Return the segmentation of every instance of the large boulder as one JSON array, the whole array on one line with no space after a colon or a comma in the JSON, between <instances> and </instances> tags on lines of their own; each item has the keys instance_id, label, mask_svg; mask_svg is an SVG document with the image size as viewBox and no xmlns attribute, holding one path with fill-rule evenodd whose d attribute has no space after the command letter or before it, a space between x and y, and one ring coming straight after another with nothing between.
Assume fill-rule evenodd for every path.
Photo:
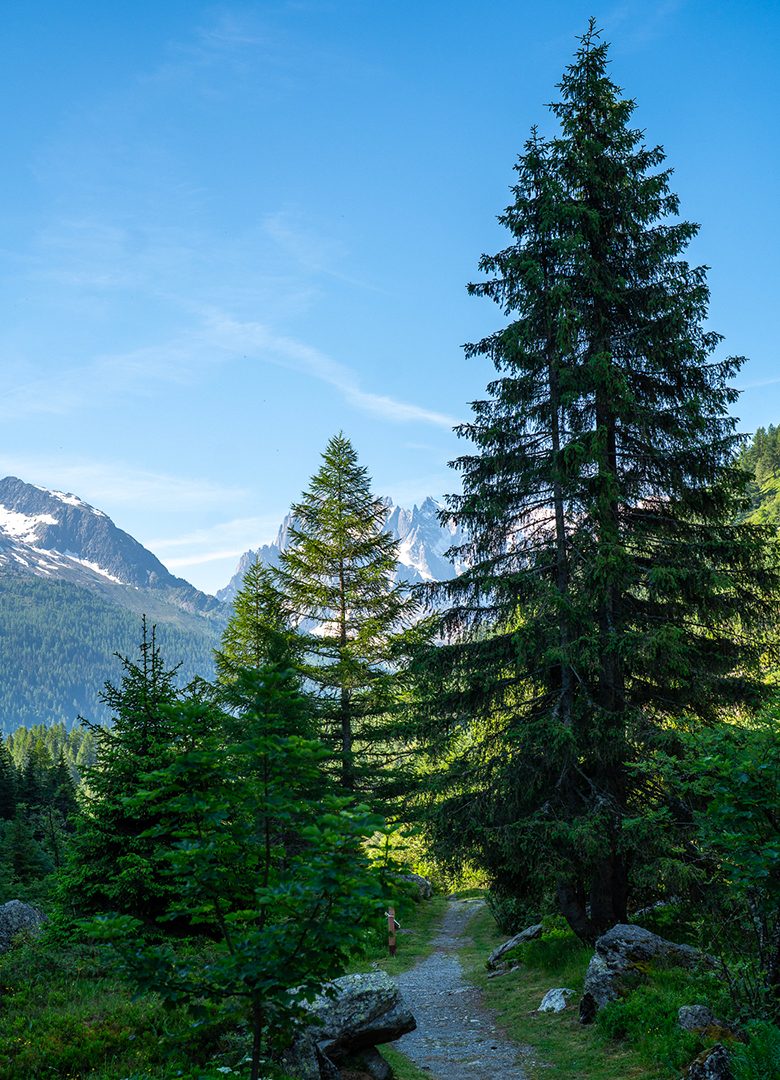
<instances>
[{"instance_id":1,"label":"large boulder","mask_svg":"<svg viewBox=\"0 0 780 1080\"><path fill-rule=\"evenodd\" d=\"M671 942L639 926L619 923L596 940L594 955L589 964L585 978L584 993L580 1003L580 1020L584 1023L591 1023L597 1012L611 1001L626 994L642 980L649 965L656 963L693 968L709 962L708 958L692 947Z\"/></svg>"},{"instance_id":2,"label":"large boulder","mask_svg":"<svg viewBox=\"0 0 780 1080\"><path fill-rule=\"evenodd\" d=\"M678 1013L678 1025L682 1030L695 1032L718 1026L723 1026L708 1007L703 1005L687 1005L679 1008Z\"/></svg>"},{"instance_id":3,"label":"large boulder","mask_svg":"<svg viewBox=\"0 0 780 1080\"><path fill-rule=\"evenodd\" d=\"M45 920L45 916L37 909L18 900L12 900L0 906L0 953L8 950L17 934L26 933L34 936L39 933Z\"/></svg>"},{"instance_id":4,"label":"large boulder","mask_svg":"<svg viewBox=\"0 0 780 1080\"><path fill-rule=\"evenodd\" d=\"M504 958L506 954L516 947L524 943L541 937L543 930L543 925L540 923L531 926L520 932L504 943L491 953L486 963L486 967L492 971L497 969L505 963Z\"/></svg>"},{"instance_id":5,"label":"large boulder","mask_svg":"<svg viewBox=\"0 0 780 1080\"><path fill-rule=\"evenodd\" d=\"M391 1071L375 1047L394 1040L416 1028L415 1019L406 1005L395 982L385 972L378 971L367 974L345 976L328 985L323 993L305 1006L312 1019L282 1059L285 1067L301 1080L336 1080L341 1074L341 1068L363 1073L377 1080L388 1080Z\"/></svg>"}]
</instances>

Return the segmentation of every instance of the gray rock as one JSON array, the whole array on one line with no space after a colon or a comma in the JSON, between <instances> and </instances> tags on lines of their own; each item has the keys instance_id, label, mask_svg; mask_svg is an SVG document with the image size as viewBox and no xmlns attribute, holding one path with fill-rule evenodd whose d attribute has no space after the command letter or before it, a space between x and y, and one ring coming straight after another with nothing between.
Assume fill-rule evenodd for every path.
<instances>
[{"instance_id":1,"label":"gray rock","mask_svg":"<svg viewBox=\"0 0 780 1080\"><path fill-rule=\"evenodd\" d=\"M574 990L567 988L556 988L547 992L543 998L538 1008L537 1012L561 1012L567 1007L567 997L574 995Z\"/></svg>"},{"instance_id":2,"label":"gray rock","mask_svg":"<svg viewBox=\"0 0 780 1080\"><path fill-rule=\"evenodd\" d=\"M681 1006L678 1012L678 1024L684 1031L699 1031L714 1026L722 1026L708 1007L701 1005Z\"/></svg>"},{"instance_id":3,"label":"gray rock","mask_svg":"<svg viewBox=\"0 0 780 1080\"><path fill-rule=\"evenodd\" d=\"M735 1080L731 1069L729 1055L725 1047L720 1043L696 1058L686 1073L684 1080Z\"/></svg>"},{"instance_id":4,"label":"gray rock","mask_svg":"<svg viewBox=\"0 0 780 1080\"><path fill-rule=\"evenodd\" d=\"M401 874L401 880L407 882L416 887L417 894L416 897L419 900L428 900L432 898L433 894L433 887L430 881L426 878L415 873L409 873Z\"/></svg>"},{"instance_id":5,"label":"gray rock","mask_svg":"<svg viewBox=\"0 0 780 1080\"><path fill-rule=\"evenodd\" d=\"M12 900L0 906L0 953L7 951L11 946L14 938L17 934L26 933L34 936L39 933L45 920L44 914L32 906L17 900Z\"/></svg>"},{"instance_id":6,"label":"gray rock","mask_svg":"<svg viewBox=\"0 0 780 1080\"><path fill-rule=\"evenodd\" d=\"M658 962L691 968L711 963L710 959L692 947L671 942L641 927L619 923L596 940L594 953L586 973L583 998L580 1003L580 1020L584 1023L591 1023L597 1012L607 1004L633 989L644 977L644 969L648 964Z\"/></svg>"},{"instance_id":7,"label":"gray rock","mask_svg":"<svg viewBox=\"0 0 780 1080\"><path fill-rule=\"evenodd\" d=\"M395 982L383 970L365 974L345 976L330 983L326 991L304 1006L312 1019L283 1057L283 1066L301 1080L325 1080L339 1075L339 1065L357 1059L364 1071L377 1080L387 1080L389 1067L374 1047L394 1040L416 1028L415 1020L405 1003Z\"/></svg>"},{"instance_id":8,"label":"gray rock","mask_svg":"<svg viewBox=\"0 0 780 1080\"><path fill-rule=\"evenodd\" d=\"M495 970L500 964L504 955L517 946L531 940L537 939L542 936L543 928L541 923L529 927L519 933L493 951L486 962L486 967L490 970Z\"/></svg>"}]
</instances>

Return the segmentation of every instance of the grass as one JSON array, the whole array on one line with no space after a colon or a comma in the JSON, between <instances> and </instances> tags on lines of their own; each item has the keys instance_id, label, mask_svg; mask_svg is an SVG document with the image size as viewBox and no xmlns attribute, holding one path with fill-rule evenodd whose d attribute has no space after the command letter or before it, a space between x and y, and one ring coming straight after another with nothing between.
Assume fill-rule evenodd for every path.
<instances>
[{"instance_id":1,"label":"grass","mask_svg":"<svg viewBox=\"0 0 780 1080\"><path fill-rule=\"evenodd\" d=\"M376 943L367 956L355 962L349 969L349 973L364 972L377 967L394 976L409 969L430 952L433 939L446 909L447 901L445 896L435 896L430 900L417 903L410 902L399 909L397 917L401 924L401 929L397 936L397 954L393 958L388 953L386 936L383 932L377 936Z\"/></svg>"},{"instance_id":2,"label":"grass","mask_svg":"<svg viewBox=\"0 0 780 1080\"><path fill-rule=\"evenodd\" d=\"M582 946L569 932L557 931L523 947L521 955L522 966L519 971L492 979L487 978L485 960L493 949L504 940L487 909L475 915L468 928L470 940L460 955L467 978L482 990L485 1004L496 1013L499 1024L513 1041L529 1047L529 1055L524 1065L530 1080L568 1080L576 1075L592 1080L667 1080L680 1074L659 1063L650 1063L628 1042L608 1040L595 1028L579 1024L576 1006L557 1014L536 1012L545 993L553 987L571 987L579 995L592 950Z\"/></svg>"},{"instance_id":3,"label":"grass","mask_svg":"<svg viewBox=\"0 0 780 1080\"><path fill-rule=\"evenodd\" d=\"M420 1068L401 1052L395 1049L390 1045L383 1045L378 1048L385 1059L393 1070L395 1080L431 1080L431 1073Z\"/></svg>"}]
</instances>

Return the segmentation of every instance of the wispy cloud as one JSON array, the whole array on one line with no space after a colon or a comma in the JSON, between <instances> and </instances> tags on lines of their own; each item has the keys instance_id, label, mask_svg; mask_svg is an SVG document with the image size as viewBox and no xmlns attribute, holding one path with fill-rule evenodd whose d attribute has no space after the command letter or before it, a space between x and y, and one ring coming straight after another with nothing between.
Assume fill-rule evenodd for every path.
<instances>
[{"instance_id":1,"label":"wispy cloud","mask_svg":"<svg viewBox=\"0 0 780 1080\"><path fill-rule=\"evenodd\" d=\"M649 4L640 0L626 0L615 5L599 22L599 26L605 26L605 36L607 40L619 39L622 52L641 49L664 33L670 21L685 4L687 0L666 0L653 4Z\"/></svg>"},{"instance_id":2,"label":"wispy cloud","mask_svg":"<svg viewBox=\"0 0 780 1080\"><path fill-rule=\"evenodd\" d=\"M768 386L780 384L780 377L774 377L772 378L753 381L739 385L737 388L742 392L748 391Z\"/></svg>"},{"instance_id":3,"label":"wispy cloud","mask_svg":"<svg viewBox=\"0 0 780 1080\"><path fill-rule=\"evenodd\" d=\"M272 514L237 518L217 523L212 526L195 530L182 535L149 539L148 544L170 566L187 566L229 558L236 558L248 550L270 542L275 535L283 514Z\"/></svg>"},{"instance_id":4,"label":"wispy cloud","mask_svg":"<svg viewBox=\"0 0 780 1080\"><path fill-rule=\"evenodd\" d=\"M215 334L226 345L231 342L236 349L254 354L259 359L296 370L336 388L347 402L363 412L394 422L421 422L450 430L459 421L452 416L386 395L368 391L362 388L354 371L315 348L288 336L275 334L263 324L257 322L239 321L221 312L212 312L210 321Z\"/></svg>"},{"instance_id":5,"label":"wispy cloud","mask_svg":"<svg viewBox=\"0 0 780 1080\"><path fill-rule=\"evenodd\" d=\"M338 265L345 257L346 253L342 244L335 240L323 236L318 230L304 224L300 214L289 210L280 210L266 215L263 221L263 229L283 253L293 260L302 268L311 273L323 275L359 288L386 295L386 291L371 283L339 270Z\"/></svg>"},{"instance_id":6,"label":"wispy cloud","mask_svg":"<svg viewBox=\"0 0 780 1080\"><path fill-rule=\"evenodd\" d=\"M184 385L196 381L205 370L251 356L255 359L295 370L334 387L346 401L358 410L394 423L416 422L451 429L458 421L449 415L388 395L363 389L354 371L314 347L290 337L277 334L261 323L236 319L221 310L207 309L195 327L164 343L97 358L90 363L63 371L60 375L35 378L8 385L0 393L0 417L13 418L35 414L66 415L88 406L104 409L110 399L131 394L142 397L154 394L159 383Z\"/></svg>"}]
</instances>

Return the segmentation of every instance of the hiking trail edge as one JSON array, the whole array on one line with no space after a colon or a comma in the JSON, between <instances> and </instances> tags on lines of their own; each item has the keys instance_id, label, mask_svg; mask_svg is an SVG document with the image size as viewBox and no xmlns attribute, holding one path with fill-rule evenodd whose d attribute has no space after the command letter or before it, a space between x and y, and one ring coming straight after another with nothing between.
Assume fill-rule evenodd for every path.
<instances>
[{"instance_id":1,"label":"hiking trail edge","mask_svg":"<svg viewBox=\"0 0 780 1080\"><path fill-rule=\"evenodd\" d=\"M464 940L466 926L484 901L450 901L437 937L433 941L433 952L409 970L397 976L396 980L417 1022L417 1030L402 1037L393 1045L420 1068L429 1072L433 1080L528 1080L519 1060L531 1049L510 1042L496 1026L495 1017L482 1003L480 991L465 980L457 952Z\"/></svg>"}]
</instances>

